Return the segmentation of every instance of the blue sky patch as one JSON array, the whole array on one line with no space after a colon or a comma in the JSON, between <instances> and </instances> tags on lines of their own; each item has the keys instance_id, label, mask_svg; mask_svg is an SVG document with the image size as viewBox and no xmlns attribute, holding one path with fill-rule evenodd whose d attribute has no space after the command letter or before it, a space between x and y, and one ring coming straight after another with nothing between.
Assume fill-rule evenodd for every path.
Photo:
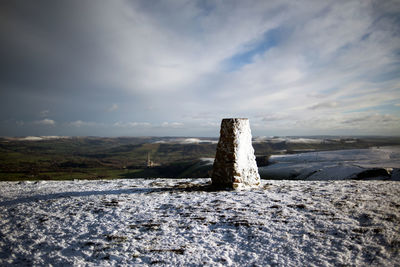
<instances>
[{"instance_id":1,"label":"blue sky patch","mask_svg":"<svg viewBox=\"0 0 400 267\"><path fill-rule=\"evenodd\" d=\"M234 71L239 69L248 64L253 62L255 56L263 54L270 49L279 45L285 34L283 28L276 28L268 31L263 34L259 41L256 41L254 44L246 46L241 53L239 53L228 59L225 63L227 67L228 71Z\"/></svg>"}]
</instances>

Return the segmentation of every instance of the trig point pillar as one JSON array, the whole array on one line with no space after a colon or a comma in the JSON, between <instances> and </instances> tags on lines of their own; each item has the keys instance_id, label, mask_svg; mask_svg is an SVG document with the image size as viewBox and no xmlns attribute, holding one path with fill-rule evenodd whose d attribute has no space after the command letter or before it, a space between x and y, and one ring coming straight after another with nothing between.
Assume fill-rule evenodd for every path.
<instances>
[{"instance_id":1,"label":"trig point pillar","mask_svg":"<svg viewBox=\"0 0 400 267\"><path fill-rule=\"evenodd\" d=\"M260 176L259 176L252 143L252 139L249 121L247 118L229 118L227 119L223 119L221 123L220 136L218 144L212 172L212 185L219 188L230 188L237 189L249 187L257 187L260 183Z\"/></svg>"}]
</instances>

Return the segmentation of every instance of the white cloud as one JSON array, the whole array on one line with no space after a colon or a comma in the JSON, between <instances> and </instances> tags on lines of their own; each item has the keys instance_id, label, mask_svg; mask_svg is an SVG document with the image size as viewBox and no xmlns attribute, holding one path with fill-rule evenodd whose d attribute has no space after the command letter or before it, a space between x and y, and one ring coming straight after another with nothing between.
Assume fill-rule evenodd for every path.
<instances>
[{"instance_id":1,"label":"white cloud","mask_svg":"<svg viewBox=\"0 0 400 267\"><path fill-rule=\"evenodd\" d=\"M195 83L199 78L220 71L222 62L236 54L245 51L258 43L264 32L277 26L287 17L275 11L283 5L276 3L263 4L259 2L250 3L238 2L235 6L216 2L209 13L205 17L203 8L194 2L188 2L183 6L178 2L173 1L166 4L161 2L153 4L151 9L143 8L140 4L120 2L98 6L96 12L102 18L99 24L101 31L113 33L113 40L118 38L119 42L113 42L111 47L107 42L104 46L106 53L111 55L112 60L107 66L112 66L113 70L100 76L129 90L154 91L173 91L180 90ZM297 71L289 70L285 72L298 77ZM158 13L161 8L163 12ZM177 14L176 10L181 10Z\"/></svg>"},{"instance_id":2,"label":"white cloud","mask_svg":"<svg viewBox=\"0 0 400 267\"><path fill-rule=\"evenodd\" d=\"M46 119L35 121L34 124L46 126L53 126L55 125L55 121L51 119L46 118Z\"/></svg>"},{"instance_id":3,"label":"white cloud","mask_svg":"<svg viewBox=\"0 0 400 267\"><path fill-rule=\"evenodd\" d=\"M185 125L183 123L179 122L164 122L160 125L163 127L170 128L181 128Z\"/></svg>"},{"instance_id":4,"label":"white cloud","mask_svg":"<svg viewBox=\"0 0 400 267\"><path fill-rule=\"evenodd\" d=\"M215 122L207 121L205 122L200 124L201 127L208 127L215 128L220 127L220 122Z\"/></svg>"},{"instance_id":5,"label":"white cloud","mask_svg":"<svg viewBox=\"0 0 400 267\"><path fill-rule=\"evenodd\" d=\"M267 114L259 116L258 117L263 121L269 122L270 121L276 121L285 120L289 118L289 116L285 114L270 113L272 114Z\"/></svg>"},{"instance_id":6,"label":"white cloud","mask_svg":"<svg viewBox=\"0 0 400 267\"><path fill-rule=\"evenodd\" d=\"M372 109L400 98L398 79L379 81L381 75L391 71L391 65L400 60L395 51L400 48L400 39L393 28L387 27L392 22L378 24L372 15L372 6L367 2L351 2L345 5L330 2L322 14L319 8L306 11L300 7L298 15L293 18L293 22L298 24L278 45L259 55L251 62L222 79L216 95L217 99L214 103L219 106L249 114L256 113L273 114L277 112L285 112L289 117L282 117L270 115L265 116L264 120L282 129L292 128L294 132L311 128L300 127L299 121L313 120L312 129L320 128L327 129L326 125L333 108L337 117L346 117L346 113L362 109ZM374 117L368 117L369 121L357 126L368 130L370 124L376 123ZM396 126L385 125L387 128ZM339 118L338 125L342 125Z\"/></svg>"}]
</instances>

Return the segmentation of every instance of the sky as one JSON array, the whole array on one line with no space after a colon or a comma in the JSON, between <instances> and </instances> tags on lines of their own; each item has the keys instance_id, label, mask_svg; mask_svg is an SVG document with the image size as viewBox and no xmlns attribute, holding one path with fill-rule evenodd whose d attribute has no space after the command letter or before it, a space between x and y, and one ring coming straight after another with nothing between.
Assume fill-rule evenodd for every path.
<instances>
[{"instance_id":1,"label":"sky","mask_svg":"<svg viewBox=\"0 0 400 267\"><path fill-rule=\"evenodd\" d=\"M218 136L221 119L232 117L249 118L253 135L260 136L282 135L400 135L400 2L396 0L273 1L231 0L200 1L190 0L97 1L65 0L34 1L4 0L0 2L0 136L60 135L67 136Z\"/></svg>"}]
</instances>

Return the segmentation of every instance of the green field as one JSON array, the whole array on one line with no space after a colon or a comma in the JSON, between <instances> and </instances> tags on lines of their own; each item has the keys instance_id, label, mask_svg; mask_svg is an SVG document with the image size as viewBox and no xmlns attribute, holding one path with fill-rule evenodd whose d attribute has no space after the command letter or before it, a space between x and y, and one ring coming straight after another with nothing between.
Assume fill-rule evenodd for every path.
<instances>
[{"instance_id":1,"label":"green field","mask_svg":"<svg viewBox=\"0 0 400 267\"><path fill-rule=\"evenodd\" d=\"M16 141L3 139L0 143L0 180L39 180L94 179L131 178L142 177L161 177L178 176L180 171L184 171L197 163L200 157L214 157L216 144L190 144L186 145L154 143L154 139L144 138L105 138L85 137L83 138L72 138L37 141ZM159 165L148 169L146 165L149 154L152 161Z\"/></svg>"}]
</instances>

